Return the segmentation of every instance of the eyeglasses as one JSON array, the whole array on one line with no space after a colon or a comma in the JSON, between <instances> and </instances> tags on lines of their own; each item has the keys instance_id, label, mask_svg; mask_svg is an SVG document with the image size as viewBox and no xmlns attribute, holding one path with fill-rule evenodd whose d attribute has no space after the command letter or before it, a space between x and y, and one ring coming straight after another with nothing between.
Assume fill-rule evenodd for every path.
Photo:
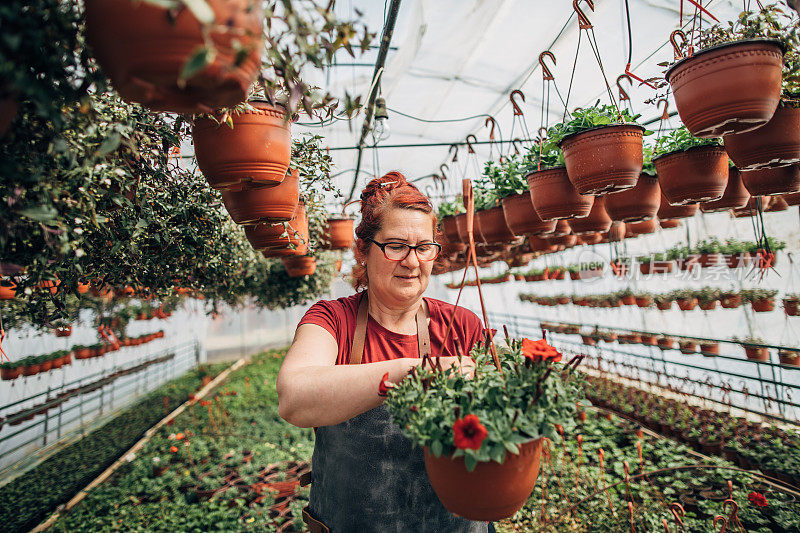
<instances>
[{"instance_id":1,"label":"eyeglasses","mask_svg":"<svg viewBox=\"0 0 800 533\"><path fill-rule=\"evenodd\" d=\"M386 243L381 243L369 238L365 240L373 243L381 249L388 260L395 261L403 261L409 254L413 248L419 261L426 262L435 260L440 251L441 247L437 242L423 243L414 246L403 243L394 242Z\"/></svg>"}]
</instances>

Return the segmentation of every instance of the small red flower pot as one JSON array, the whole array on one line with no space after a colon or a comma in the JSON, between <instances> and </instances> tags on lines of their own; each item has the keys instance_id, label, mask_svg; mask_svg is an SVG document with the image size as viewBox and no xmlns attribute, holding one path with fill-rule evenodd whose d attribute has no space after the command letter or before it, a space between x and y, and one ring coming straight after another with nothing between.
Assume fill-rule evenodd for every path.
<instances>
[{"instance_id":1,"label":"small red flower pot","mask_svg":"<svg viewBox=\"0 0 800 533\"><path fill-rule=\"evenodd\" d=\"M765 347L761 347L748 345L743 345L747 359L762 362L768 362L770 357L769 349Z\"/></svg>"},{"instance_id":2,"label":"small red flower pot","mask_svg":"<svg viewBox=\"0 0 800 533\"><path fill-rule=\"evenodd\" d=\"M22 367L22 375L25 376L31 376L36 374L39 373L40 369L40 364L33 364L29 365L26 365Z\"/></svg>"},{"instance_id":3,"label":"small red flower pot","mask_svg":"<svg viewBox=\"0 0 800 533\"><path fill-rule=\"evenodd\" d=\"M641 336L641 344L648 346L657 346L658 344L658 337L655 335L648 335L644 334L642 335Z\"/></svg>"},{"instance_id":4,"label":"small red flower pot","mask_svg":"<svg viewBox=\"0 0 800 533\"><path fill-rule=\"evenodd\" d=\"M675 342L674 339L668 338L659 338L657 342L657 346L662 350L674 349Z\"/></svg>"},{"instance_id":5,"label":"small red flower pot","mask_svg":"<svg viewBox=\"0 0 800 533\"><path fill-rule=\"evenodd\" d=\"M792 350L787 350L783 349L779 351L780 364L790 366L800 367L800 352Z\"/></svg>"},{"instance_id":6,"label":"small red flower pot","mask_svg":"<svg viewBox=\"0 0 800 533\"><path fill-rule=\"evenodd\" d=\"M671 309L672 305L672 301L656 301L656 306L658 310L667 310Z\"/></svg>"},{"instance_id":7,"label":"small red flower pot","mask_svg":"<svg viewBox=\"0 0 800 533\"><path fill-rule=\"evenodd\" d=\"M737 294L733 294L731 295L727 295L720 298L721 307L727 309L738 308L741 304L742 300L741 295Z\"/></svg>"},{"instance_id":8,"label":"small red flower pot","mask_svg":"<svg viewBox=\"0 0 800 533\"><path fill-rule=\"evenodd\" d=\"M798 305L800 302L796 299L783 299L784 309L787 316L796 316L800 315L800 308Z\"/></svg>"},{"instance_id":9,"label":"small red flower pot","mask_svg":"<svg viewBox=\"0 0 800 533\"><path fill-rule=\"evenodd\" d=\"M467 472L463 457L453 458L443 455L437 458L425 446L424 457L426 468L431 485L442 503L450 512L471 520L484 521L493 521L510 517L524 505L533 490L538 476L542 449L542 438L519 445L519 455L507 452L503 464L494 461L478 463L473 472Z\"/></svg>"},{"instance_id":10,"label":"small red flower pot","mask_svg":"<svg viewBox=\"0 0 800 533\"><path fill-rule=\"evenodd\" d=\"M637 302L635 296L631 295L626 295L621 297L621 301L623 305L628 305L630 306L637 305Z\"/></svg>"},{"instance_id":11,"label":"small red flower pot","mask_svg":"<svg viewBox=\"0 0 800 533\"><path fill-rule=\"evenodd\" d=\"M775 300L770 298L763 298L754 300L750 303L754 312L769 312L774 310L775 306Z\"/></svg>"},{"instance_id":12,"label":"small red flower pot","mask_svg":"<svg viewBox=\"0 0 800 533\"><path fill-rule=\"evenodd\" d=\"M22 367L15 367L11 368L0 368L0 379L8 381L13 380L19 377L22 373Z\"/></svg>"},{"instance_id":13,"label":"small red flower pot","mask_svg":"<svg viewBox=\"0 0 800 533\"><path fill-rule=\"evenodd\" d=\"M705 301L699 304L700 309L706 311L715 309L717 305L718 300L713 300L709 301Z\"/></svg>"},{"instance_id":14,"label":"small red flower pot","mask_svg":"<svg viewBox=\"0 0 800 533\"><path fill-rule=\"evenodd\" d=\"M635 303L638 307L643 308L647 308L651 306L653 302L652 298L648 296L644 296L646 297L635 297Z\"/></svg>"},{"instance_id":15,"label":"small red flower pot","mask_svg":"<svg viewBox=\"0 0 800 533\"><path fill-rule=\"evenodd\" d=\"M680 351L684 354L690 355L696 353L697 349L697 344L694 342L684 342L686 341L680 343Z\"/></svg>"},{"instance_id":16,"label":"small red flower pot","mask_svg":"<svg viewBox=\"0 0 800 533\"><path fill-rule=\"evenodd\" d=\"M718 356L719 354L719 344L715 342L711 343L700 343L700 351L703 356L709 357Z\"/></svg>"},{"instance_id":17,"label":"small red flower pot","mask_svg":"<svg viewBox=\"0 0 800 533\"><path fill-rule=\"evenodd\" d=\"M697 298L677 298L676 301L681 311L688 311L693 310L697 306L698 302Z\"/></svg>"}]
</instances>

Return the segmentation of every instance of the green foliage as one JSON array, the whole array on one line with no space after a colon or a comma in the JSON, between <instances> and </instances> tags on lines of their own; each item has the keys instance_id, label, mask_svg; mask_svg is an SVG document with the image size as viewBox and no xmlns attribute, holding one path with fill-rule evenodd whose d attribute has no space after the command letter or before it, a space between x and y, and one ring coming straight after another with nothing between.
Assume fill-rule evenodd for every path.
<instances>
[{"instance_id":1,"label":"green foliage","mask_svg":"<svg viewBox=\"0 0 800 533\"><path fill-rule=\"evenodd\" d=\"M684 125L662 136L656 141L654 158L668 153L685 150L693 147L702 146L722 146L721 140L716 138L711 138L701 139L693 136Z\"/></svg>"},{"instance_id":2,"label":"green foliage","mask_svg":"<svg viewBox=\"0 0 800 533\"><path fill-rule=\"evenodd\" d=\"M438 216L439 220L445 217L460 214L465 212L462 196L458 195L453 201L442 201L438 207Z\"/></svg>"},{"instance_id":3,"label":"green foliage","mask_svg":"<svg viewBox=\"0 0 800 533\"><path fill-rule=\"evenodd\" d=\"M531 147L523 156L520 167L523 177L532 172L565 165L563 155L556 141L549 137Z\"/></svg>"},{"instance_id":4,"label":"green foliage","mask_svg":"<svg viewBox=\"0 0 800 533\"><path fill-rule=\"evenodd\" d=\"M478 345L471 354L477 365L474 378L463 376L454 367L443 371L419 368L391 390L385 404L394 421L415 444L429 447L434 455L464 456L468 470L472 470L477 462L503 461L507 452L517 453L520 444L539 437L557 438L555 424L570 426L581 394L580 382L569 367L560 363L525 361L519 341L513 341L510 346L498 346L497 350L503 373L494 366L489 351ZM456 448L454 444L453 423L469 414L476 415L489 433L477 450Z\"/></svg>"},{"instance_id":5,"label":"green foliage","mask_svg":"<svg viewBox=\"0 0 800 533\"><path fill-rule=\"evenodd\" d=\"M628 110L619 111L615 106L607 105L599 105L599 101L593 106L575 111L571 116L572 117L569 121L552 126L548 131L548 137L549 141L557 145L567 136L596 127L607 126L615 124L635 124L640 115L631 115ZM646 136L653 132L645 131Z\"/></svg>"},{"instance_id":6,"label":"green foliage","mask_svg":"<svg viewBox=\"0 0 800 533\"><path fill-rule=\"evenodd\" d=\"M486 164L483 178L491 182L498 199L528 191L528 186L523 169L523 163L517 155L511 155L502 163L496 163L490 162Z\"/></svg>"},{"instance_id":7,"label":"green foliage","mask_svg":"<svg viewBox=\"0 0 800 533\"><path fill-rule=\"evenodd\" d=\"M5 531L25 531L31 529L59 505L67 501L112 463L141 437L144 432L169 412L165 407L165 396L173 409L188 398L189 394L201 386L200 370L193 370L186 375L157 389L118 416L74 443L62 449L34 468L0 488L0 517ZM216 365L212 370L215 374L221 370L221 365Z\"/></svg>"},{"instance_id":8,"label":"green foliage","mask_svg":"<svg viewBox=\"0 0 800 533\"><path fill-rule=\"evenodd\" d=\"M655 166L652 160L655 154L655 148L650 145L643 145L643 164L642 173L648 174L652 176L656 176L657 172Z\"/></svg>"}]
</instances>

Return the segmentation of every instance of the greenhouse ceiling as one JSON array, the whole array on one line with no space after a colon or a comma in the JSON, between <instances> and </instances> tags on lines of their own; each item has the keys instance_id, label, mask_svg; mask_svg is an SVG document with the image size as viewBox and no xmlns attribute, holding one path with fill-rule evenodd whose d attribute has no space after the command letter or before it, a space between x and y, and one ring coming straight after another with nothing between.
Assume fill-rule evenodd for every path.
<instances>
[{"instance_id":1,"label":"greenhouse ceiling","mask_svg":"<svg viewBox=\"0 0 800 533\"><path fill-rule=\"evenodd\" d=\"M499 156L499 145L477 144L475 156L469 157L466 145L459 148L455 163L448 144L463 141L469 133L481 141L489 141L490 129L485 126L486 114L496 118L495 140L535 136L542 123L543 73L539 61L540 52L551 51L557 63L545 59L553 78L545 124L562 120L565 99L570 109L609 99L602 73L589 44L590 30L581 30L571 1L491 0L402 0L379 90L387 102L389 131L374 150L373 137L367 134L356 193L371 176L397 169L426 186L424 176L446 173L449 192L455 191L462 177L475 177L487 158ZM630 70L643 80L664 74L658 63L674 59L668 36L680 26L689 31L695 8L689 0L628 0L632 46ZM584 0L580 5L592 27L602 63L614 95L618 99L617 77L625 72L629 51L626 0L595 0L593 11ZM341 119L323 127L309 125L307 118L293 128L293 134L305 132L323 134L334 158L340 188L347 194L353 181L364 114L349 122ZM341 52L335 64L321 72L313 72L306 81L337 94L361 95L367 101L380 39L374 39L375 48L355 59ZM370 29L379 33L391 2L371 1L337 3L337 9L343 17L361 12ZM635 81L633 86L624 85L634 111L642 114L642 120L656 119L663 112L643 102L657 95L654 90ZM709 0L702 5L721 22L734 19L744 6L739 0ZM509 94L520 89L526 100L517 100L523 116L514 116ZM409 144L443 144L436 146L394 147ZM713 22L707 15L701 19L704 26ZM685 14L680 25L681 3ZM504 144L504 153L512 146Z\"/></svg>"}]
</instances>

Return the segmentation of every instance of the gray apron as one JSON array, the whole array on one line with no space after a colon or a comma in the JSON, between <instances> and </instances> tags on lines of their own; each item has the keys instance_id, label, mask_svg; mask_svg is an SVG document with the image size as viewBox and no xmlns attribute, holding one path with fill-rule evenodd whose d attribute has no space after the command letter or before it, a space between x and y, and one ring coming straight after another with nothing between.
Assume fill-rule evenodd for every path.
<instances>
[{"instance_id":1,"label":"gray apron","mask_svg":"<svg viewBox=\"0 0 800 533\"><path fill-rule=\"evenodd\" d=\"M392 421L385 407L381 405L339 424L317 428L315 446L312 459L312 479L309 508L309 514L322 523L333 533L350 532L457 532L484 533L488 531L488 523L472 521L454 515L444 508L432 488L425 469L422 449L415 446ZM356 330L349 362L356 365L361 361L366 330L367 312L366 291L359 306ZM429 337L425 313L422 305L417 315L418 339L420 354L430 353Z\"/></svg>"}]
</instances>

